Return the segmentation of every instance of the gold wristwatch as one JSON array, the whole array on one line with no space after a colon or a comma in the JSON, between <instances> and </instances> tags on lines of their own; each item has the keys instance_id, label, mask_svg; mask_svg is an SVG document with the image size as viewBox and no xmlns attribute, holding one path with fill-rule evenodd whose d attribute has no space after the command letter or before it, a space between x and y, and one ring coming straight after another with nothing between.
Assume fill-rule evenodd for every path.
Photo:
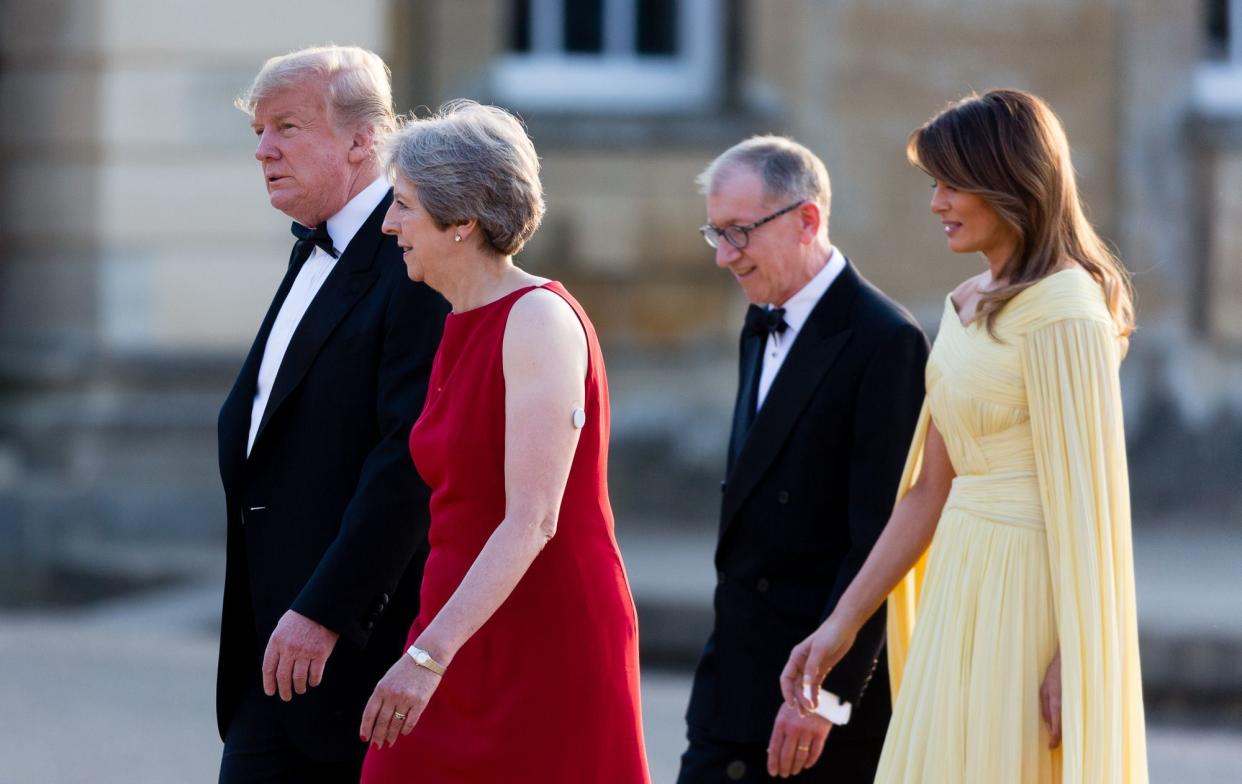
<instances>
[{"instance_id":1,"label":"gold wristwatch","mask_svg":"<svg viewBox=\"0 0 1242 784\"><path fill-rule=\"evenodd\" d=\"M446 670L446 668L435 660L428 652L420 648L415 645L411 645L406 652L414 661L417 665L429 670L438 675L443 676Z\"/></svg>"}]
</instances>

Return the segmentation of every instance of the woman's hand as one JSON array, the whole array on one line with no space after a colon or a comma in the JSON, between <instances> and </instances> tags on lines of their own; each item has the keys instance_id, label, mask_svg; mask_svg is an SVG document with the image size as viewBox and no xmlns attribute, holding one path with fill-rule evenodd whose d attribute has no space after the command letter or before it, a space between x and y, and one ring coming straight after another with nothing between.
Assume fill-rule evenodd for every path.
<instances>
[{"instance_id":1,"label":"woman's hand","mask_svg":"<svg viewBox=\"0 0 1242 784\"><path fill-rule=\"evenodd\" d=\"M365 708L360 729L360 739L372 743L376 749L396 743L398 733L408 736L440 682L441 676L417 664L407 655L402 655L399 661L395 663L377 685Z\"/></svg>"},{"instance_id":2,"label":"woman's hand","mask_svg":"<svg viewBox=\"0 0 1242 784\"><path fill-rule=\"evenodd\" d=\"M819 688L830 669L842 659L854 642L858 630L831 616L805 640L793 649L781 676L781 690L787 705L801 713L817 708ZM809 697L804 693L809 690Z\"/></svg>"},{"instance_id":3,"label":"woman's hand","mask_svg":"<svg viewBox=\"0 0 1242 784\"><path fill-rule=\"evenodd\" d=\"M1057 748L1061 742L1061 663L1059 651L1048 668L1040 689L1040 705L1042 718L1049 727L1050 737L1049 748Z\"/></svg>"}]
</instances>

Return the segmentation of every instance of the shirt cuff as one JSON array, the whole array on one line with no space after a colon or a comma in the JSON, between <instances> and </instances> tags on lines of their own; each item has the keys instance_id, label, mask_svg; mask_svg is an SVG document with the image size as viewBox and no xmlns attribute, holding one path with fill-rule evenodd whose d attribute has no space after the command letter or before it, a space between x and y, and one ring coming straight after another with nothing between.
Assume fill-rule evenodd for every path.
<instances>
[{"instance_id":1,"label":"shirt cuff","mask_svg":"<svg viewBox=\"0 0 1242 784\"><path fill-rule=\"evenodd\" d=\"M837 695L820 687L819 694L818 706L815 710L815 713L835 725L843 725L848 724L852 711L852 704L846 701L842 701ZM809 686L804 688L804 697L810 698Z\"/></svg>"}]
</instances>

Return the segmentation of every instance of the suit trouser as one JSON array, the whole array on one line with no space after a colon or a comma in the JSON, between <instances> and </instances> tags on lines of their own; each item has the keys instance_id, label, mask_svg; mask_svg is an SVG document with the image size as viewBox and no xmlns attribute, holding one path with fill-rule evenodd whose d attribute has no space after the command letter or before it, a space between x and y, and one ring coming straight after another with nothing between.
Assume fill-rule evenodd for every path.
<instances>
[{"instance_id":1,"label":"suit trouser","mask_svg":"<svg viewBox=\"0 0 1242 784\"><path fill-rule=\"evenodd\" d=\"M328 763L310 758L300 751L285 732L277 712L277 696L267 697L256 684L247 689L229 725L225 742L219 777L220 784L358 784L366 746L360 742L356 758Z\"/></svg>"},{"instance_id":2,"label":"suit trouser","mask_svg":"<svg viewBox=\"0 0 1242 784\"><path fill-rule=\"evenodd\" d=\"M814 766L786 780L768 776L766 743L754 744L728 742L709 739L692 728L688 733L689 746L683 755L677 784L727 784L732 781L747 784L766 784L786 781L807 784L873 784L883 742L883 736L833 745L830 732L828 746Z\"/></svg>"}]
</instances>

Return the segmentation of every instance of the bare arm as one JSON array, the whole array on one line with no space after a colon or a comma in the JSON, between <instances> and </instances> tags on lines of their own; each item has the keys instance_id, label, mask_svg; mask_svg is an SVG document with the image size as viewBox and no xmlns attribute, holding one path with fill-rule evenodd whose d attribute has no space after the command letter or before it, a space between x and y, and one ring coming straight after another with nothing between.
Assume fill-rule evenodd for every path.
<instances>
[{"instance_id":1,"label":"bare arm","mask_svg":"<svg viewBox=\"0 0 1242 784\"><path fill-rule=\"evenodd\" d=\"M587 365L587 340L577 316L565 301L553 293L538 289L520 298L511 311L504 336L503 363L506 391L505 467L506 513L445 605L415 642L442 665L449 666L458 650L487 621L512 592L540 552L556 533L559 511L581 431L572 426L572 411L584 406ZM378 745L395 742L399 732L410 732L439 682L439 677L403 655L376 687L363 715L360 736Z\"/></svg>"},{"instance_id":2,"label":"bare arm","mask_svg":"<svg viewBox=\"0 0 1242 784\"><path fill-rule=\"evenodd\" d=\"M572 424L572 411L584 406L587 349L585 335L575 313L557 294L537 289L515 303L505 333L503 355L506 396L505 469L506 513L453 595L422 635L417 643L445 665L509 595L556 530L558 515L580 432Z\"/></svg>"},{"instance_id":3,"label":"bare arm","mask_svg":"<svg viewBox=\"0 0 1242 784\"><path fill-rule=\"evenodd\" d=\"M881 605L889 594L929 546L954 476L954 472L942 437L933 423L929 425L923 458L923 468L918 480L896 506L884 530L858 574L844 593L833 612L815 632L794 648L781 677L782 692L790 707L813 708L817 702L819 686L830 669L848 652L861 626ZM803 683L810 685L811 701L807 704L802 697Z\"/></svg>"}]
</instances>

